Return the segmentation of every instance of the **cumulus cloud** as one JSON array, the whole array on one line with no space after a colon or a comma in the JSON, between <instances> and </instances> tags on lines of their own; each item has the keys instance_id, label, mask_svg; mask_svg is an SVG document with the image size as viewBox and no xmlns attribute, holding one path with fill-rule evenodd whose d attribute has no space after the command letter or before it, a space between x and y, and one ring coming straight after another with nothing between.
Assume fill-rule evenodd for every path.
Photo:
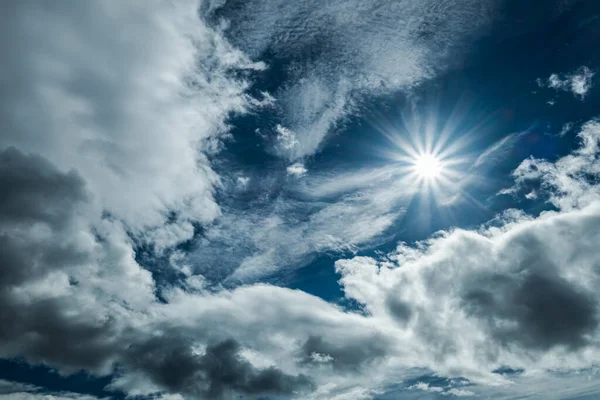
<instances>
[{"instance_id":1,"label":"cumulus cloud","mask_svg":"<svg viewBox=\"0 0 600 400\"><path fill-rule=\"evenodd\" d=\"M0 203L0 252L2 260L2 271L0 275L0 296L5 307L0 311L0 319L11 322L2 325L0 355L7 357L21 356L34 361L62 364L66 370L84 368L96 371L105 371L112 355L119 347L113 340L121 328L114 318L127 309L140 309L153 300L153 283L150 273L138 267L122 226L116 221L96 220L97 214L81 177L74 171L63 173L39 156L25 155L13 148L0 151L0 186L5 194Z\"/></svg>"},{"instance_id":2,"label":"cumulus cloud","mask_svg":"<svg viewBox=\"0 0 600 400\"><path fill-rule=\"evenodd\" d=\"M145 342L130 347L125 358L125 365L140 374L145 375L158 385L159 390L163 389L195 398L208 399L219 399L234 393L253 396L269 394L278 395L291 395L306 391L312 387L312 380L305 375L293 376L288 375L273 366L260 370L255 367L238 354L240 349L240 344L231 338L208 346L201 355L194 351L192 344L185 340L177 340L175 332L169 332L169 336L152 338ZM112 384L116 388L126 386L130 383L127 376Z\"/></svg>"},{"instance_id":3,"label":"cumulus cloud","mask_svg":"<svg viewBox=\"0 0 600 400\"><path fill-rule=\"evenodd\" d=\"M175 3L158 1L151 4L79 3L61 1L47 8L28 1L3 6L1 47L7 61L2 67L0 163L0 186L4 194L0 202L0 283L1 357L21 357L29 362L46 364L67 373L83 369L94 374L113 373L118 364L124 374L146 376L158 393L178 389L164 363L168 346L149 348L144 355L154 362L140 365L135 350L152 341L152 333L144 328L155 321L152 311L159 307L151 274L136 263L131 236L162 248L191 237L191 223L207 223L220 213L211 193L219 181L203 156L204 141L227 129L224 120L230 112L243 112L249 99L244 93L246 85L239 71L264 68L263 64L253 64L198 18L196 2ZM208 338L204 336L205 356L188 358L205 378L196 384L198 396L218 398L231 392L291 394L299 388L311 387L309 377L285 374L275 367L257 368L237 355L240 348L234 340L207 347ZM8 394L10 398L72 397L23 391ZM214 359L229 360L230 371L220 371ZM134 385L126 389L135 394L141 390Z\"/></svg>"},{"instance_id":4,"label":"cumulus cloud","mask_svg":"<svg viewBox=\"0 0 600 400\"><path fill-rule=\"evenodd\" d=\"M67 373L83 369L95 374L117 373L109 389L118 389L132 395L180 394L192 398L218 399L238 394L258 397L265 394L293 397L309 392L326 378L310 375L313 353L330 354L334 368L358 370L383 354L384 335L373 329L359 316L346 314L335 306L302 292L262 285L210 293L198 286L196 295L172 288L161 303L154 296L154 286L150 274L137 265L121 224L116 220L100 218L83 180L76 172L62 172L45 159L10 148L0 153L0 188L11 188L0 202L0 252L4 255L0 278L1 320L8 322L0 327L0 357L24 357L29 362L41 362ZM9 394L11 399L43 397L47 394L22 392ZM250 350L260 356L249 359Z\"/></svg>"},{"instance_id":5,"label":"cumulus cloud","mask_svg":"<svg viewBox=\"0 0 600 400\"><path fill-rule=\"evenodd\" d=\"M291 165L286 168L288 175L292 175L298 177L305 175L308 170L305 168L304 164L300 163L295 163Z\"/></svg>"},{"instance_id":6,"label":"cumulus cloud","mask_svg":"<svg viewBox=\"0 0 600 400\"><path fill-rule=\"evenodd\" d=\"M572 73L563 75L557 74L555 73L550 75L546 83L538 79L538 85L542 87L547 87L552 89L572 92L574 96L578 97L582 100L585 98L588 92L592 87L592 80L595 74L593 71L586 66L582 66L577 70Z\"/></svg>"},{"instance_id":7,"label":"cumulus cloud","mask_svg":"<svg viewBox=\"0 0 600 400\"><path fill-rule=\"evenodd\" d=\"M151 275L137 265L120 224L113 220L94 221L95 209L82 179L74 172L62 172L40 156L24 155L14 148L0 152L0 187L11 189L0 203L0 252L4 255L0 280L0 297L4 306L0 312L0 320L9 321L0 328L0 357L23 357L30 362L41 362L67 373L82 369L95 374L119 373L109 388L122 390L131 395L177 393L194 398L219 399L235 394L254 396L269 394L289 397L312 391L316 379L309 374L312 353L329 354L335 368L357 368L384 354L383 344L382 334L370 328L360 317L344 313L335 306L301 292L261 285L213 294L198 287L195 295L174 289L166 293L163 303L156 301ZM248 360L245 350L252 350L260 354L259 359ZM32 398L42 396L37 394L11 394L11 398ZM308 322L304 329L298 329L302 321ZM341 337L345 340L343 345L336 343Z\"/></svg>"},{"instance_id":8,"label":"cumulus cloud","mask_svg":"<svg viewBox=\"0 0 600 400\"><path fill-rule=\"evenodd\" d=\"M505 365L526 371L588 368L598 357L598 253L600 209L598 192L584 193L563 179L566 167L574 180L588 181L593 188L600 130L593 120L580 132L582 147L554 163L536 159L540 175L517 175L544 182L542 189L560 209L535 217L516 212L500 216L497 221L473 231L459 229L441 233L415 246L402 245L381 260L361 256L335 263L346 295L362 305L360 312L347 311L303 292L261 284L209 291L200 287L193 293L174 288L165 291L161 302L154 299L149 275L136 264L116 221L105 220L107 231L91 230L88 213L94 207L82 179L74 172L62 172L45 160L10 149L2 152L3 184L20 189L1 203L4 211L25 200L23 213L0 212L5 230L2 244L11 250L21 240L20 232L33 240L18 256L28 256L33 269L25 278L9 268L1 281L3 304L10 304L1 317L14 323L3 327L2 355L41 361L67 372L82 368L101 374L120 366L110 387L134 395L180 394L186 397L220 398L235 394L258 396L262 393L312 399L371 397L414 367L425 368L447 376L462 376L474 382L470 387L444 387L444 393L456 396L482 393L486 383L504 383L511 377L492 372ZM333 193L361 183L358 179L340 185ZM36 188L52 188L41 202ZM72 205L68 208L58 207L63 201Z\"/></svg>"},{"instance_id":9,"label":"cumulus cloud","mask_svg":"<svg viewBox=\"0 0 600 400\"><path fill-rule=\"evenodd\" d=\"M235 396L328 399L373 398L382 387L402 380L408 369L417 367L452 376L462 375L476 383L504 383L510 378L492 371L504 365L522 369L587 368L598 360L598 253L600 214L598 180L599 124L593 120L582 127L580 149L556 162L528 159L515 171L516 191L535 189L557 208L536 217L510 212L480 229L443 232L414 246L402 245L382 259L360 257L336 262L345 294L361 306L353 312L303 292L259 283L228 289L208 285L201 276L163 290L159 301L151 273L136 263L133 240L141 239L162 248L190 238L195 223L210 224L220 213L211 193L220 182L203 155L208 141L227 129L224 121L229 113L275 103L266 94L259 104L246 96L244 74L262 68L226 42L219 28L211 28L198 18L197 3L152 2L148 5L59 1L46 8L27 1L8 3L0 17L1 45L6 61L1 67L0 214L0 357L19 357L69 373L83 369L95 375L113 374L108 390L121 390L131 396L222 399ZM250 56L262 54L266 46L286 54L303 52L327 34L333 41L324 43L328 57L338 54L341 67L328 68L319 52L309 66L299 66L298 79L276 94L289 110L284 126L297 137L289 164L315 151L325 132L349 109L355 91L407 87L437 72L431 57L449 55L459 39L473 32L470 22L488 14L482 2L406 2L393 5L332 2L325 9L310 3L254 3L264 24L254 24L253 15L228 29L257 29ZM384 169L349 175L319 175L295 181L294 194L257 213L220 219L204 232L196 255L213 270L212 255L230 252L235 273L225 264L217 270L245 282L264 276L266 266L297 265L319 251L350 251L386 230L403 211L407 195L397 190L398 172ZM74 393L46 393L32 386L0 382L0 396L8 399L89 399ZM176 255L170 260L187 276L195 269ZM460 396L480 389L445 388L443 393ZM276 4L284 8L283 21L268 10ZM239 185L248 188L254 183L240 176ZM381 65L375 63L372 51L382 54ZM307 125L313 130L302 132L294 125ZM346 82L357 77L358 89ZM382 43L383 48L371 49L371 43Z\"/></svg>"},{"instance_id":10,"label":"cumulus cloud","mask_svg":"<svg viewBox=\"0 0 600 400\"><path fill-rule=\"evenodd\" d=\"M360 302L373 318L390 319L403 329L404 334L423 355L421 359L429 368L446 375L461 375L477 381L495 381L499 376L490 372L503 365L526 369L576 369L592 366L598 353L600 299L596 294L600 276L597 266L600 261L595 245L600 238L600 196L597 191L599 126L595 120L584 125L580 133L581 145L575 152L554 162L532 159L525 160L514 173L518 183L537 181L557 210L545 212L537 217L530 217L520 213L507 213L494 223L473 231L458 229L440 233L414 246L400 244L397 250L382 260L360 257L336 263L346 295Z\"/></svg>"},{"instance_id":11,"label":"cumulus cloud","mask_svg":"<svg viewBox=\"0 0 600 400\"><path fill-rule=\"evenodd\" d=\"M285 126L296 133L297 144L292 148L279 148L279 154L292 162L317 151L326 135L359 105L363 94L382 94L409 88L436 75L445 66L461 57L463 45L478 35L489 22L496 5L490 1L418 1L406 0L397 2L379 1L329 1L325 4L319 1L291 2L282 0L260 1L219 1L211 1L205 8L215 22L227 21L227 37L252 57L260 57L269 54L288 63L286 74L287 79L275 93Z\"/></svg>"},{"instance_id":12,"label":"cumulus cloud","mask_svg":"<svg viewBox=\"0 0 600 400\"><path fill-rule=\"evenodd\" d=\"M211 222L220 212L213 198L213 188L220 182L202 154L203 142L227 130L224 119L232 112L243 112L248 102L243 79L233 77L232 72L265 68L262 64L254 64L225 41L219 32L208 27L198 17L196 1L177 2L155 1L150 4L83 3L61 0L49 7L41 6L34 1L13 2L2 8L0 45L5 59L1 73L0 117L3 132L0 147L13 146L26 153L33 152L44 157L61 169L76 169L105 211L125 222L128 229L161 248L189 238L193 232L191 222Z\"/></svg>"}]
</instances>

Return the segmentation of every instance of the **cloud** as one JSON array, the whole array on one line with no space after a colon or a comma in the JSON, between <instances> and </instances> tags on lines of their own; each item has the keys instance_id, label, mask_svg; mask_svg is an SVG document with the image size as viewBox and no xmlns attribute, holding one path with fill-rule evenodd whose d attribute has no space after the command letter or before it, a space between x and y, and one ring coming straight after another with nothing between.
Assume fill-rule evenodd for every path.
<instances>
[{"instance_id":1,"label":"cloud","mask_svg":"<svg viewBox=\"0 0 600 400\"><path fill-rule=\"evenodd\" d=\"M9 381L0 379L0 394L2 395L11 393L16 392L29 392L38 390L37 386L22 383Z\"/></svg>"},{"instance_id":2,"label":"cloud","mask_svg":"<svg viewBox=\"0 0 600 400\"><path fill-rule=\"evenodd\" d=\"M542 87L547 87L552 89L572 92L574 96L578 97L582 100L584 99L589 91L592 87L592 80L595 73L586 66L582 66L573 73L562 76L555 73L550 75L546 83L538 79L538 85Z\"/></svg>"},{"instance_id":3,"label":"cloud","mask_svg":"<svg viewBox=\"0 0 600 400\"><path fill-rule=\"evenodd\" d=\"M600 122L592 120L582 125L577 137L580 141L581 145L573 154L562 158L554 163L539 159L531 158L524 161L513 173L516 185L509 190L515 191L526 188L532 183L538 183L552 190L548 191L548 200L555 206L565 210L576 208L581 208L594 202L598 198L600 187L592 180L585 179L586 176L592 177L597 176L600 171L596 158L599 148Z\"/></svg>"},{"instance_id":4,"label":"cloud","mask_svg":"<svg viewBox=\"0 0 600 400\"><path fill-rule=\"evenodd\" d=\"M75 172L62 172L40 156L26 155L13 148L0 152L0 187L12 188L0 203L0 252L5 255L0 282L0 298L5 306L0 312L0 320L11 321L0 328L0 357L22 357L33 363L41 362L67 373L83 369L94 374L118 374L108 389L120 389L131 395L175 393L198 398L225 398L231 394L296 396L312 390L316 380L300 360L301 348L312 337L323 338L312 347L337 357L333 365L352 359L352 369L374 357L360 347L375 340L383 344L381 337L356 316L345 314L336 307L305 293L263 285L242 288L232 291L206 292L201 285L191 294L173 288L166 292L162 304L154 296L154 286L150 274L137 265L120 223L111 219L94 219L99 214L82 178ZM10 399L46 397L37 393L11 393ZM251 349L261 356L251 361L245 357ZM383 354L382 345L366 347L376 349L375 356ZM304 330L298 328L302 321L307 322ZM335 343L340 338L346 343L342 346Z\"/></svg>"},{"instance_id":5,"label":"cloud","mask_svg":"<svg viewBox=\"0 0 600 400\"><path fill-rule=\"evenodd\" d=\"M475 396L475 394L469 390L453 387L447 387L433 386L425 382L420 382L420 381L415 384L408 387L407 390L415 390L437 394L444 396L465 397Z\"/></svg>"},{"instance_id":6,"label":"cloud","mask_svg":"<svg viewBox=\"0 0 600 400\"><path fill-rule=\"evenodd\" d=\"M40 387L35 386L12 381L0 380L0 399L5 400L93 400L97 399L96 397L77 393L63 392L49 392Z\"/></svg>"},{"instance_id":7,"label":"cloud","mask_svg":"<svg viewBox=\"0 0 600 400\"><path fill-rule=\"evenodd\" d=\"M478 382L498 379L490 371L505 364L514 368L575 370L592 366L598 353L599 317L598 311L600 302L595 289L600 282L599 257L594 245L599 240L600 202L596 178L599 173L596 158L599 150L600 130L595 120L583 125L580 135L581 145L576 151L554 162L532 159L525 160L515 171L515 176L520 185L534 180L541 184L541 190L558 209L533 217L517 214L476 230L457 229L440 233L412 247L401 243L396 251L379 261L364 256L335 263L337 271L342 274L341 282L347 296L361 303L373 318L384 320L388 317L395 322L418 350L422 364L441 374L463 376Z\"/></svg>"},{"instance_id":8,"label":"cloud","mask_svg":"<svg viewBox=\"0 0 600 400\"><path fill-rule=\"evenodd\" d=\"M280 148L279 154L290 161L295 161L318 151L325 137L349 115L359 108L363 95L378 95L411 88L428 79L461 58L464 45L481 33L491 20L496 7L493 1L452 1L441 3L434 1L328 1L326 5L319 1L289 2L283 0L257 1L213 1L205 8L215 24L227 22L226 36L236 45L252 57L259 58L270 54L276 62L284 61L284 80L275 93L284 126L296 133L297 145L290 149Z\"/></svg>"},{"instance_id":9,"label":"cloud","mask_svg":"<svg viewBox=\"0 0 600 400\"><path fill-rule=\"evenodd\" d=\"M0 252L3 262L0 277L0 297L4 306L0 312L0 319L11 322L0 327L0 354L5 357L22 356L31 361L56 363L64 366L66 370L84 368L96 371L106 370L113 352L119 348L113 341L121 328L114 318L124 308L137 309L154 300L152 279L150 273L140 268L135 262L122 227L116 222L94 220L97 211L94 207L81 177L73 171L64 173L39 156L25 155L13 148L0 151L0 186L6 194L0 202Z\"/></svg>"},{"instance_id":10,"label":"cloud","mask_svg":"<svg viewBox=\"0 0 600 400\"><path fill-rule=\"evenodd\" d=\"M32 152L44 157L61 169L76 169L103 210L124 222L131 233L161 248L189 239L193 233L192 222L208 223L220 214L213 197L213 191L219 180L202 153L207 141L226 131L225 119L231 112L244 112L248 105L247 85L242 72L265 68L263 64L250 62L242 53L229 45L217 30L211 29L198 18L197 3L193 0L176 3L155 0L151 5L103 3L88 4L59 0L51 7L41 7L34 1L16 2L4 7L0 23L3 40L0 44L4 58L0 117L3 132L0 147L13 146L26 153Z\"/></svg>"},{"instance_id":11,"label":"cloud","mask_svg":"<svg viewBox=\"0 0 600 400\"><path fill-rule=\"evenodd\" d=\"M266 394L293 396L313 390L314 378L298 359L303 344L312 337L323 338L312 347L336 357L335 365L351 356L354 368L369 359L370 350L360 349L373 340L384 343L359 317L345 314L336 307L305 293L261 284L232 291L207 292L200 286L191 294L173 288L166 292L162 303L155 298L152 276L135 262L131 248L118 221L108 219L94 220L97 211L82 179L76 172L62 172L40 156L25 155L13 148L0 152L0 187L12 187L0 203L0 250L4 264L0 276L1 321L10 321L0 327L0 357L22 357L33 363L43 363L67 373L83 369L94 374L118 374L109 388L123 390L132 395L174 393L200 398L225 398L233 393L255 396ZM266 360L247 360L245 350L253 350ZM10 394L11 398L32 398L42 396L36 394ZM383 354L382 345L366 346L376 349L375 355ZM297 328L302 321L309 322L304 330ZM286 354L289 361L279 361L278 355ZM334 342L340 338L345 339L343 347Z\"/></svg>"},{"instance_id":12,"label":"cloud","mask_svg":"<svg viewBox=\"0 0 600 400\"><path fill-rule=\"evenodd\" d=\"M186 340L176 340L176 332L169 332L169 336L154 338L129 348L125 360L126 366L147 376L161 387L172 393L178 393L195 398L208 399L220 399L232 393L254 396L263 394L286 395L298 394L312 388L312 380L305 375L289 376L273 366L260 370L255 368L239 354L240 346L235 340L229 339L207 346L203 354L198 354ZM119 387L126 384L126 380L114 383L113 387Z\"/></svg>"},{"instance_id":13,"label":"cloud","mask_svg":"<svg viewBox=\"0 0 600 400\"><path fill-rule=\"evenodd\" d=\"M222 216L218 218L194 244L187 256L187 263L193 266L192 273L201 274L219 283L228 278L228 283L248 283L264 277L282 273L305 265L319 254L335 254L351 252L374 241L402 215L410 199L410 185L403 183L404 192L396 189L401 183L401 173L396 169L380 169L327 174L314 172L301 179L286 179L282 189L276 176L254 180L260 186L247 188L261 193L261 199L254 202L252 209L225 208ZM263 193L268 193L270 198L265 199Z\"/></svg>"},{"instance_id":14,"label":"cloud","mask_svg":"<svg viewBox=\"0 0 600 400\"><path fill-rule=\"evenodd\" d=\"M315 399L373 398L385 386L399 381L414 367L454 376L462 375L476 383L505 383L511 378L491 372L504 364L528 372L547 369L584 370L598 360L598 224L600 217L597 161L600 132L596 121L583 125L580 149L556 162L528 159L515 171L516 192L533 186L557 208L534 218L514 211L477 230L445 231L412 247L405 244L381 259L358 257L336 262L345 294L360 306L351 311L300 291L263 284L247 284L230 289L208 284L210 272L247 283L285 266L296 266L318 253L350 251L376 238L401 215L410 193L399 193L397 172L382 169L350 174L311 174L302 179L287 179L283 168L274 180L292 181L273 203L254 212L222 213L212 195L220 181L203 155L225 129L228 114L275 103L266 94L259 104L244 93L251 72L264 69L227 43L220 28L210 28L198 16L197 3L156 2L141 5L58 1L49 8L30 2L11 2L0 17L1 44L5 61L1 78L0 203L0 356L44 364L66 374L82 369L94 375L112 375L110 389L168 399L276 396ZM373 8L362 3L330 2L331 9L277 2L291 12L272 18L268 5L257 5L265 24L243 21L239 29L259 29L256 41L289 54L304 51L326 34L333 40L326 57L340 53L340 67L327 67L320 54L276 95L291 110L282 125L296 134L299 151L285 161L288 164L316 150L325 132L351 108L355 92L408 87L436 73L431 54L450 54L459 39L474 32L464 19L487 15L487 7L471 1L434 7L434 2L405 2ZM185 284L166 287L157 299L153 275L136 262L133 240L163 248L190 238L199 222L203 227L196 254L206 265L187 266L189 259L170 258L186 277ZM92 399L75 393L47 393L31 386L0 382L5 399ZM255 180L240 180L243 191L252 190ZM463 387L443 392L459 396L468 393ZM315 130L300 132L294 123L311 125ZM287 37L289 21L302 22ZM404 30L400 22L415 22L417 28ZM380 65L374 62L373 51L384 55ZM474 384L468 391L478 394L482 388ZM371 43L383 43L383 48L370 49ZM208 277L191 276L198 269ZM356 77L359 86L346 86Z\"/></svg>"},{"instance_id":15,"label":"cloud","mask_svg":"<svg viewBox=\"0 0 600 400\"><path fill-rule=\"evenodd\" d=\"M305 175L308 170L305 168L304 164L300 163L295 163L291 165L286 168L288 175L292 175L298 177Z\"/></svg>"},{"instance_id":16,"label":"cloud","mask_svg":"<svg viewBox=\"0 0 600 400\"><path fill-rule=\"evenodd\" d=\"M0 295L6 307L1 319L13 322L2 327L2 356L22 356L31 361L41 361L67 372L83 368L95 373L117 373L110 387L134 395L180 394L186 397L219 398L238 393L253 396L272 393L287 397L326 399L357 396L370 397L414 368L424 368L446 376L463 376L473 383L468 387L444 388L444 393L456 396L481 393L491 384L505 384L511 377L491 372L502 366L544 373L545 369L575 370L590 367L598 358L598 299L595 289L600 282L598 252L600 212L599 196L561 188L563 168L567 168L574 178L593 180L589 170L598 152L600 133L593 120L581 130L582 145L576 152L552 163L538 159L544 190L559 207L567 197L566 207L534 217L515 212L479 229L442 232L414 246L403 245L380 260L362 256L336 262L344 293L362 306L354 313L303 292L261 284L242 286L232 290L196 288L192 293L173 287L164 291L162 301L154 300L152 280L135 262L117 221L89 224L96 212L83 180L74 172L62 172L46 160L10 149L0 153L0 181L18 189L2 203L7 211L22 198L29 200L21 213L2 212L5 245L27 236L21 256L29 255L33 270L24 277L12 272L2 275ZM362 183L360 179L340 184L333 193ZM37 264L37 260L51 260L58 253L62 262ZM36 196L37 188L46 188L47 197ZM583 194L587 201L574 201Z\"/></svg>"}]
</instances>

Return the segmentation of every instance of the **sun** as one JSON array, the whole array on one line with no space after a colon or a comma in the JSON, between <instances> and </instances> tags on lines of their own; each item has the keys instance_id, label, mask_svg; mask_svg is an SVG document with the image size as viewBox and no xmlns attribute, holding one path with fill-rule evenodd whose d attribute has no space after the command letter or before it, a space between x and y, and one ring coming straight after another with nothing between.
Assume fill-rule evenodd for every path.
<instances>
[{"instance_id":1,"label":"sun","mask_svg":"<svg viewBox=\"0 0 600 400\"><path fill-rule=\"evenodd\" d=\"M432 154L419 154L414 160L413 164L413 168L416 174L422 179L433 180L437 178L441 175L443 168L442 164L439 159Z\"/></svg>"}]
</instances>

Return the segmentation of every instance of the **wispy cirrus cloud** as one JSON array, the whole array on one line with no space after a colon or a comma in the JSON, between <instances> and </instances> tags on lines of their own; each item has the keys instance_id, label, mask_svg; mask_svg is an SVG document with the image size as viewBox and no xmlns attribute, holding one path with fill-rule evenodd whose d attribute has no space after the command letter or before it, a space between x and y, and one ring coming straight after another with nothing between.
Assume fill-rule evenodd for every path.
<instances>
[{"instance_id":1,"label":"wispy cirrus cloud","mask_svg":"<svg viewBox=\"0 0 600 400\"><path fill-rule=\"evenodd\" d=\"M216 21L225 21L228 26L225 34L240 48L253 57L261 57L266 54L273 54L275 59L289 63L286 73L288 77L274 94L280 108L282 125L294 132L298 143L292 148L279 148L279 155L293 161L317 152L327 134L357 108L364 94L377 95L410 88L434 76L463 56L464 45L482 32L491 20L496 4L491 1L419 1L407 0L395 2L378 1L360 2L329 1L325 3L314 1L292 3L284 1L214 1L206 8Z\"/></svg>"}]
</instances>

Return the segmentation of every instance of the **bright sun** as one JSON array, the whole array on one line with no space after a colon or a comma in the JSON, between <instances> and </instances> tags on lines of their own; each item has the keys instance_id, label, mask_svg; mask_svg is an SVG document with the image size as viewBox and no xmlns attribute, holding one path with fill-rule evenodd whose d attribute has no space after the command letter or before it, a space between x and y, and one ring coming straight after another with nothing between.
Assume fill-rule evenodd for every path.
<instances>
[{"instance_id":1,"label":"bright sun","mask_svg":"<svg viewBox=\"0 0 600 400\"><path fill-rule=\"evenodd\" d=\"M442 166L440 162L434 155L430 154L420 154L414 161L414 169L420 178L425 179L433 179L438 178L442 171Z\"/></svg>"}]
</instances>

